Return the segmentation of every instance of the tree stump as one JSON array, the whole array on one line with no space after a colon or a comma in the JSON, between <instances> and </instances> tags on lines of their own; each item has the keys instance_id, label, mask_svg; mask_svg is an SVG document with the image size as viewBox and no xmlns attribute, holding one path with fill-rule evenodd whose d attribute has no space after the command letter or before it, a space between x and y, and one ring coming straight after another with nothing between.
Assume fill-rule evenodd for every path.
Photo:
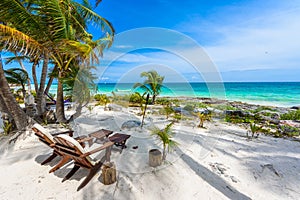
<instances>
[{"instance_id":1,"label":"tree stump","mask_svg":"<svg viewBox=\"0 0 300 200\"><path fill-rule=\"evenodd\" d=\"M114 184L112 183L116 182L116 167L114 163L112 162L108 162L110 163L105 163L103 166L102 170L103 184L105 185Z\"/></svg>"},{"instance_id":2,"label":"tree stump","mask_svg":"<svg viewBox=\"0 0 300 200\"><path fill-rule=\"evenodd\" d=\"M149 165L152 167L156 167L162 164L162 153L157 149L151 149L149 152Z\"/></svg>"}]
</instances>

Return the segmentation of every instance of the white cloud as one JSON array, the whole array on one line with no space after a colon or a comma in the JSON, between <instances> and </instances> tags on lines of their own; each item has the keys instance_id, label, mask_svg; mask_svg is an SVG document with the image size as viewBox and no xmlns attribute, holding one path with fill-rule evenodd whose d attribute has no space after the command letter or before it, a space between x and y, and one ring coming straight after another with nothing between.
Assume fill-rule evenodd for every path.
<instances>
[{"instance_id":1,"label":"white cloud","mask_svg":"<svg viewBox=\"0 0 300 200\"><path fill-rule=\"evenodd\" d=\"M280 13L276 13L265 15L262 14L256 18L239 24L210 25L213 33L220 36L219 38L215 38L216 42L212 45L206 45L205 49L211 58L217 65L220 71L240 70L261 69L270 69L286 67L287 68L294 68L299 67L300 59L300 42L299 38L300 26L298 19L300 19L300 14L299 9L295 9L283 11ZM200 33L200 27L198 23L196 27L191 24L187 24L187 27L190 27L193 32L198 28Z\"/></svg>"}]
</instances>

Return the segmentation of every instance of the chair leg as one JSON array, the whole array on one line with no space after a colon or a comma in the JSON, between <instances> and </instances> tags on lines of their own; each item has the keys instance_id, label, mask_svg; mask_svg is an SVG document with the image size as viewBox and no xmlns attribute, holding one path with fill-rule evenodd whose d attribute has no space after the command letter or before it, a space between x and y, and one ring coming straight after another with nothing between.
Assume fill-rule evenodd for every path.
<instances>
[{"instance_id":1,"label":"chair leg","mask_svg":"<svg viewBox=\"0 0 300 200\"><path fill-rule=\"evenodd\" d=\"M54 172L55 171L61 167L65 164L70 160L70 157L66 156L63 156L62 158L57 165L52 168L49 172L50 173Z\"/></svg>"},{"instance_id":2,"label":"chair leg","mask_svg":"<svg viewBox=\"0 0 300 200\"><path fill-rule=\"evenodd\" d=\"M57 155L54 151L53 154L46 159L40 164L43 165L51 161L56 157L57 157Z\"/></svg>"},{"instance_id":3,"label":"chair leg","mask_svg":"<svg viewBox=\"0 0 300 200\"><path fill-rule=\"evenodd\" d=\"M67 180L73 176L80 167L79 165L74 165L73 169L66 175L62 181L63 182Z\"/></svg>"},{"instance_id":4,"label":"chair leg","mask_svg":"<svg viewBox=\"0 0 300 200\"><path fill-rule=\"evenodd\" d=\"M93 168L92 168L87 176L77 189L77 191L78 191L88 184L88 183L94 176L99 170L104 163L105 161L105 155L98 163L97 162Z\"/></svg>"}]
</instances>

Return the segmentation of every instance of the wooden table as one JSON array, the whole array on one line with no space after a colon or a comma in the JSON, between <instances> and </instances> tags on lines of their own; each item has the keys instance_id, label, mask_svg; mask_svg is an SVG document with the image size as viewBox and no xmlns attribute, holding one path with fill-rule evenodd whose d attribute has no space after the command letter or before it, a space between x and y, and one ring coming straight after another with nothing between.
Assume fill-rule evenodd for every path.
<instances>
[{"instance_id":1,"label":"wooden table","mask_svg":"<svg viewBox=\"0 0 300 200\"><path fill-rule=\"evenodd\" d=\"M102 140L106 137L107 138L111 133L112 135L113 131L105 129L101 129L97 131L89 134L89 137L91 137L95 138L95 142L98 141L104 141Z\"/></svg>"}]
</instances>

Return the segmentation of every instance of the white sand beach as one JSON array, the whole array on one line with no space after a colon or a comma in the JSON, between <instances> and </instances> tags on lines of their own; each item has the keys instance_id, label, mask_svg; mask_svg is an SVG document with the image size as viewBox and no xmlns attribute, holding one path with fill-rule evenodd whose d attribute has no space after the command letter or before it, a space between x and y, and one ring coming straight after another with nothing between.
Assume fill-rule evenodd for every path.
<instances>
[{"instance_id":1,"label":"white sand beach","mask_svg":"<svg viewBox=\"0 0 300 200\"><path fill-rule=\"evenodd\" d=\"M157 168L150 167L148 163L148 151L153 148L162 149L162 145L155 137L150 135L149 127L155 125L161 127L168 122L164 116L147 114L145 128L120 129L122 124L130 119L137 119L142 120L140 116L135 115L135 108L118 111L103 111L103 107L99 106L90 111L85 110L83 115L73 125L75 136L87 134L101 128L111 129L115 132L124 133L131 135L126 144L127 148L120 153L119 149L114 147L111 156L111 161L115 163L117 171L117 182L110 185L105 185L100 181L101 170L96 175L84 188L77 193L76 189L87 174L87 170L81 169L69 180L62 183L62 179L72 168L73 164L69 163L53 173L47 173L57 162L58 158L43 166L39 164L52 153L52 149L40 142L31 130L21 135L14 144L1 144L0 175L0 199L4 200L51 199L141 199L145 200L162 199L300 199L300 193L298 189L300 181L299 173L300 169L300 145L298 141L261 135L257 138L250 140L246 138L246 129L230 124L215 120L205 123L206 129L196 127L198 121L182 121L173 126L174 138L179 144L178 148L167 156L167 161ZM45 126L51 133L66 130L58 125Z\"/></svg>"}]
</instances>

